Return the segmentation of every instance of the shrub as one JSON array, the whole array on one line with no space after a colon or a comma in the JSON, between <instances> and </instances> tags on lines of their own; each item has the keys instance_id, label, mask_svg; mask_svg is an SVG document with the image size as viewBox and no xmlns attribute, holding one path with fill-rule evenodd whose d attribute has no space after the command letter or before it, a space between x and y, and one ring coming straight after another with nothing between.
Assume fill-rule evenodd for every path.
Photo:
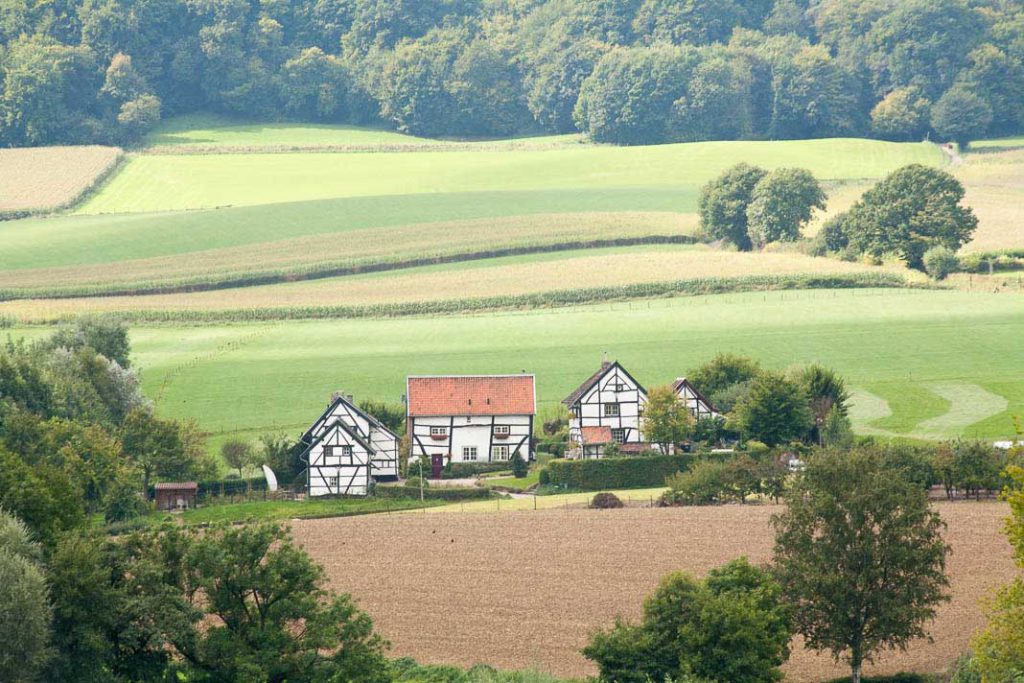
<instances>
[{"instance_id":1,"label":"shrub","mask_svg":"<svg viewBox=\"0 0 1024 683\"><path fill-rule=\"evenodd\" d=\"M422 486L424 488L429 488L429 481L425 479L415 476L406 478L404 486L407 488L414 488L418 489Z\"/></svg>"},{"instance_id":2,"label":"shrub","mask_svg":"<svg viewBox=\"0 0 1024 683\"><path fill-rule=\"evenodd\" d=\"M949 683L982 683L982 678L975 665L972 657L969 653L959 657L955 663L949 679Z\"/></svg>"},{"instance_id":3,"label":"shrub","mask_svg":"<svg viewBox=\"0 0 1024 683\"><path fill-rule=\"evenodd\" d=\"M513 474L515 478L524 478L528 475L529 466L517 449L511 461L511 466Z\"/></svg>"},{"instance_id":4,"label":"shrub","mask_svg":"<svg viewBox=\"0 0 1024 683\"><path fill-rule=\"evenodd\" d=\"M926 251L923 258L925 271L933 280L943 280L951 273L956 271L959 266L959 261L955 253L947 247L943 246L936 246Z\"/></svg>"},{"instance_id":5,"label":"shrub","mask_svg":"<svg viewBox=\"0 0 1024 683\"><path fill-rule=\"evenodd\" d=\"M730 464L702 461L695 464L689 471L675 473L665 478L665 485L670 488L662 497L662 504L667 506L680 505L704 505L723 502Z\"/></svg>"},{"instance_id":6,"label":"shrub","mask_svg":"<svg viewBox=\"0 0 1024 683\"><path fill-rule=\"evenodd\" d=\"M540 473L540 484L557 489L571 489L583 491L596 491L606 489L651 487L664 485L665 476L687 470L694 458L691 454L659 455L607 458L596 460L553 460Z\"/></svg>"},{"instance_id":7,"label":"shrub","mask_svg":"<svg viewBox=\"0 0 1024 683\"><path fill-rule=\"evenodd\" d=\"M624 507L623 503L615 494L608 492L603 492L595 495L592 499L589 507L592 509L611 509Z\"/></svg>"}]
</instances>

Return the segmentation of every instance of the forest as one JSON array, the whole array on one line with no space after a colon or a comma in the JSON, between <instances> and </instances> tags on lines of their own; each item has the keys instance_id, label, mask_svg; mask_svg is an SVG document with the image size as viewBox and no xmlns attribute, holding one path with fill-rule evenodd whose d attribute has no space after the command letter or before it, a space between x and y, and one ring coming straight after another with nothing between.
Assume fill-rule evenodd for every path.
<instances>
[{"instance_id":1,"label":"forest","mask_svg":"<svg viewBox=\"0 0 1024 683\"><path fill-rule=\"evenodd\" d=\"M935 138L966 143L975 137L1008 135L1024 130L1024 5L1012 0L35 0L0 0L0 145L9 146L92 143L132 144L163 117L206 110L251 119L384 125L411 134L439 137L484 138L582 131L595 141L623 144L729 139L782 139L836 136L867 136L897 140Z\"/></svg>"}]
</instances>

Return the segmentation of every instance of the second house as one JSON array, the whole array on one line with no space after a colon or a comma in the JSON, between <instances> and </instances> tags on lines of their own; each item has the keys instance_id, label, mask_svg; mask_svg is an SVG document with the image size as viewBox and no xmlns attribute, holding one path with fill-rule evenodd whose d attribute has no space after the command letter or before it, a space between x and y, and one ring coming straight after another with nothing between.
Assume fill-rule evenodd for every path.
<instances>
[{"instance_id":1,"label":"second house","mask_svg":"<svg viewBox=\"0 0 1024 683\"><path fill-rule=\"evenodd\" d=\"M533 460L532 437L536 403L534 375L449 376L412 376L407 379L407 427L410 446L410 459L423 458L435 468L447 462L491 462L510 461L517 450L525 460Z\"/></svg>"}]
</instances>

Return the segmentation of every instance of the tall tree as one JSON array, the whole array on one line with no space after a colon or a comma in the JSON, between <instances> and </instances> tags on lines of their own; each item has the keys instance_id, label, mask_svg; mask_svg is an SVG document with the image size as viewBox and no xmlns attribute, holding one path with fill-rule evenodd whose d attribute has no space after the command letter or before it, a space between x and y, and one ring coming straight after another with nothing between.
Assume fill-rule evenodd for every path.
<instances>
[{"instance_id":1,"label":"tall tree","mask_svg":"<svg viewBox=\"0 0 1024 683\"><path fill-rule=\"evenodd\" d=\"M648 393L648 398L644 408L642 419L642 429L645 439L649 442L657 445L663 453L668 454L674 446L684 441L689 435L693 421L689 411L671 386L652 387Z\"/></svg>"},{"instance_id":2,"label":"tall tree","mask_svg":"<svg viewBox=\"0 0 1024 683\"><path fill-rule=\"evenodd\" d=\"M755 185L747 211L748 234L752 245L763 248L767 243L779 241L794 241L800 238L802 229L810 220L816 209L824 209L826 197L818 182L808 170L796 168L784 168L771 171Z\"/></svg>"},{"instance_id":3,"label":"tall tree","mask_svg":"<svg viewBox=\"0 0 1024 683\"><path fill-rule=\"evenodd\" d=\"M823 451L814 456L786 494L787 510L772 519L776 534L773 563L784 593L793 607L796 628L810 648L844 658L850 665L853 683L860 683L863 664L880 650L904 647L910 640L927 635L926 625L934 616L937 605L948 598L945 559L949 549L941 534L944 525L938 513L930 508L925 490L881 465L879 454L864 449L843 452Z\"/></svg>"},{"instance_id":4,"label":"tall tree","mask_svg":"<svg viewBox=\"0 0 1024 683\"><path fill-rule=\"evenodd\" d=\"M942 95L934 105L931 112L931 125L942 139L955 141L962 149L966 149L971 141L985 134L993 120L993 111L988 102L965 86L957 85Z\"/></svg>"},{"instance_id":5,"label":"tall tree","mask_svg":"<svg viewBox=\"0 0 1024 683\"><path fill-rule=\"evenodd\" d=\"M752 381L749 392L735 407L730 417L733 425L745 438L760 441L771 447L804 438L813 424L808 398L802 386L779 373L763 372Z\"/></svg>"},{"instance_id":6,"label":"tall tree","mask_svg":"<svg viewBox=\"0 0 1024 683\"><path fill-rule=\"evenodd\" d=\"M853 246L861 251L879 255L895 250L911 268L922 269L924 253L933 246L945 246L955 251L969 240L977 226L977 219L970 208L961 205L965 190L957 179L945 171L913 163L895 171L866 192L842 219L843 229Z\"/></svg>"},{"instance_id":7,"label":"tall tree","mask_svg":"<svg viewBox=\"0 0 1024 683\"><path fill-rule=\"evenodd\" d=\"M40 561L42 556L40 547L33 542L28 528L10 513L0 509L0 631L5 635L0 640L0 680L16 683L30 683L39 680L44 666L51 655L49 634L51 612L46 581Z\"/></svg>"},{"instance_id":8,"label":"tall tree","mask_svg":"<svg viewBox=\"0 0 1024 683\"><path fill-rule=\"evenodd\" d=\"M747 210L752 198L755 186L765 177L767 172L761 168L744 163L740 163L728 169L719 176L702 187L699 199L698 211L702 231L713 239L721 239L730 242L743 252L751 248ZM709 386L700 389L712 392L724 387L717 386L713 388Z\"/></svg>"}]
</instances>

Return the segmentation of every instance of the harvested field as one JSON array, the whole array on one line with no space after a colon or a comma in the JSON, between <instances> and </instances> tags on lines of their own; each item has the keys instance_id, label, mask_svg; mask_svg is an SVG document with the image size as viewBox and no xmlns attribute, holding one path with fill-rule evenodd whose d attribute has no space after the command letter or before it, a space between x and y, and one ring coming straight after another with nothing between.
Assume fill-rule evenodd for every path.
<instances>
[{"instance_id":1,"label":"harvested field","mask_svg":"<svg viewBox=\"0 0 1024 683\"><path fill-rule=\"evenodd\" d=\"M71 205L85 192L91 188L115 165L123 153L119 148L99 146L64 146L54 147L0 149L0 212L25 212L53 210Z\"/></svg>"},{"instance_id":2,"label":"harvested field","mask_svg":"<svg viewBox=\"0 0 1024 683\"><path fill-rule=\"evenodd\" d=\"M380 632L392 642L394 655L409 655L426 662L468 665L481 661L503 668L537 667L561 676L594 674L594 668L578 653L593 629L610 625L617 614L637 618L644 598L664 574L679 569L699 574L742 554L759 563L770 557L772 538L768 522L776 506L725 506L721 507L595 511L578 509L496 513L379 516L294 522L296 537L325 568L335 590L351 592L372 615ZM1000 531L1008 508L1000 503L940 503L936 503L948 525L947 536L953 547L948 568L952 583L952 601L942 607L930 632L935 642L915 642L906 653L886 653L866 674L901 671L940 672L967 647L971 634L984 623L978 601L1015 574L1009 546ZM829 659L804 650L796 643L786 671L789 682L814 683L845 673Z\"/></svg>"}]
</instances>

